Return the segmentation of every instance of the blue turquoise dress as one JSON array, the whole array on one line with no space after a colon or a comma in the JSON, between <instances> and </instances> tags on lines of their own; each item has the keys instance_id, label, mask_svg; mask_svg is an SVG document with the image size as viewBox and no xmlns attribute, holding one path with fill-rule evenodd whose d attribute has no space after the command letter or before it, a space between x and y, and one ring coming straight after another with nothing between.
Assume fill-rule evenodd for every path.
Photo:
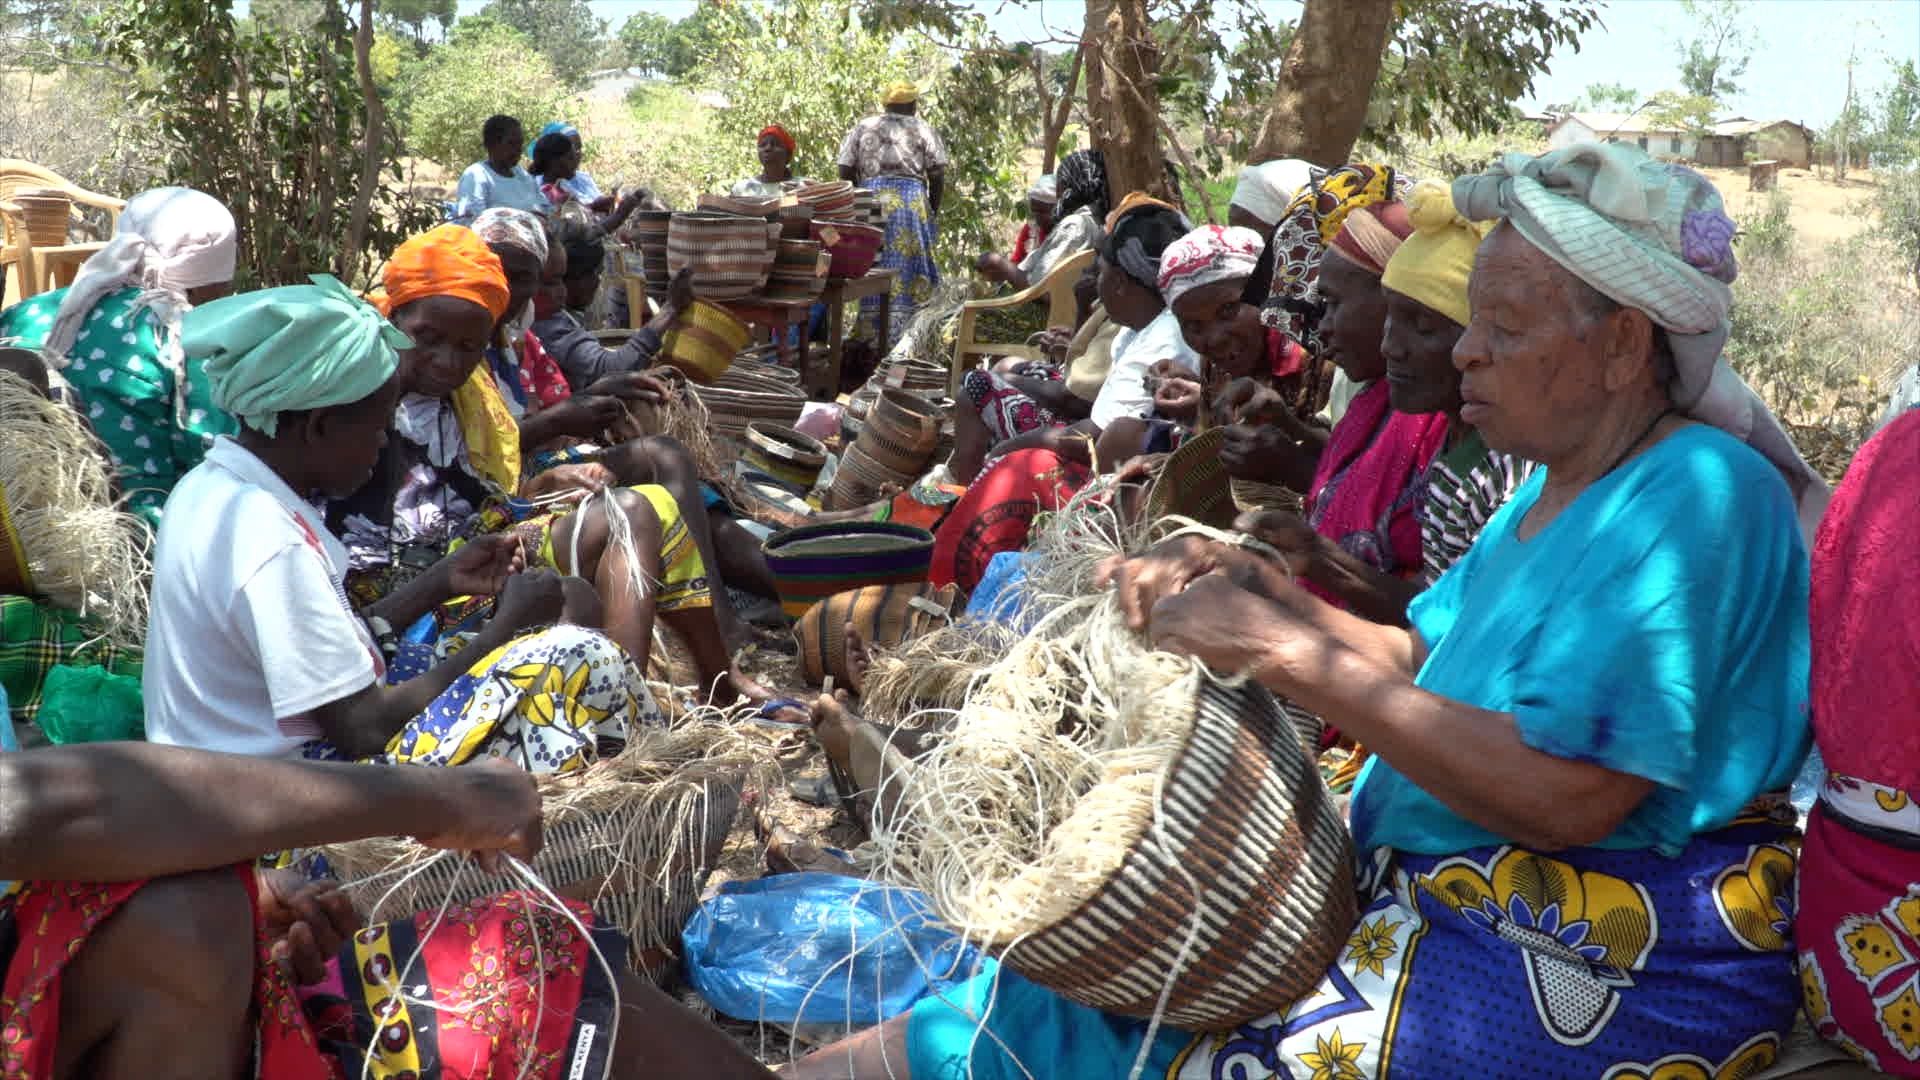
<instances>
[{"instance_id":1,"label":"blue turquoise dress","mask_svg":"<svg viewBox=\"0 0 1920 1080\"><path fill-rule=\"evenodd\" d=\"M1800 1002L1791 944L1797 837L1783 794L1807 750L1808 562L1786 486L1761 456L1718 430L1696 426L1679 430L1591 487L1531 538L1517 535L1546 478L1543 469L1496 514L1472 549L1409 612L1430 653L1415 682L1436 694L1511 715L1532 747L1651 779L1656 789L1614 833L1595 846L1537 853L1470 824L1377 757L1359 779L1352 812L1364 913L1318 988L1288 1007L1221 1034L1159 1031L1148 1044L1145 1023L1104 1015L1006 974L916 1007L907 1028L913 1078L977 1077L1121 1077L1143 1055L1147 1076L1186 1079L1583 1076L1604 1079L1745 1076L1774 1062ZM997 991L987 1036L974 1018Z\"/></svg>"}]
</instances>

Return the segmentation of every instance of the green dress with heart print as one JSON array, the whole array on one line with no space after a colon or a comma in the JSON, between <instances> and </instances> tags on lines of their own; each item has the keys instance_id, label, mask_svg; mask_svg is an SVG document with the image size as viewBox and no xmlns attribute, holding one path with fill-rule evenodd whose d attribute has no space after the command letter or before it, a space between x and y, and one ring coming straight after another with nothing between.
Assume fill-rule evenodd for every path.
<instances>
[{"instance_id":1,"label":"green dress with heart print","mask_svg":"<svg viewBox=\"0 0 1920 1080\"><path fill-rule=\"evenodd\" d=\"M186 360L187 384L184 418L175 409L175 377L160 360L156 320L150 311L132 307L140 291L129 287L106 296L87 315L69 353L69 364L61 373L84 406L87 418L110 453L128 508L157 530L165 502L175 483L201 461L216 435L236 433L237 422L213 405L204 370L191 357ZM40 349L67 290L62 289L32 297L0 314L0 345Z\"/></svg>"}]
</instances>

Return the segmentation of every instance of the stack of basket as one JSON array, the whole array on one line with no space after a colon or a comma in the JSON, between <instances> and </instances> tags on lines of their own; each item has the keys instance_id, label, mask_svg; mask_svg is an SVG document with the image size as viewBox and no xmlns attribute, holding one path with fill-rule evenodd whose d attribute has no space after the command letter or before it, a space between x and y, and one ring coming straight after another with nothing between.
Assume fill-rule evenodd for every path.
<instances>
[{"instance_id":1,"label":"stack of basket","mask_svg":"<svg viewBox=\"0 0 1920 1080\"><path fill-rule=\"evenodd\" d=\"M814 219L842 218L852 213L857 198L853 184L846 181L833 181L804 185L792 193L799 203L811 207Z\"/></svg>"},{"instance_id":2,"label":"stack of basket","mask_svg":"<svg viewBox=\"0 0 1920 1080\"><path fill-rule=\"evenodd\" d=\"M740 370L736 364L710 386L694 385L693 390L711 414L713 433L740 438L752 422L759 421L790 427L797 422L806 405L806 396L797 384L781 379Z\"/></svg>"},{"instance_id":3,"label":"stack of basket","mask_svg":"<svg viewBox=\"0 0 1920 1080\"><path fill-rule=\"evenodd\" d=\"M648 294L657 300L666 297L670 276L668 269L668 246L670 225L673 214L669 211L642 211L634 214L626 231L630 244L638 250L640 259L640 271L646 281Z\"/></svg>"},{"instance_id":4,"label":"stack of basket","mask_svg":"<svg viewBox=\"0 0 1920 1080\"><path fill-rule=\"evenodd\" d=\"M693 295L705 300L724 301L742 300L763 290L773 265L781 227L767 218L709 212L674 213L669 226L667 249L667 270L676 275L683 267L691 268Z\"/></svg>"},{"instance_id":5,"label":"stack of basket","mask_svg":"<svg viewBox=\"0 0 1920 1080\"><path fill-rule=\"evenodd\" d=\"M856 440L844 450L827 502L827 509L845 509L865 505L878 499L885 486L909 487L926 471L939 444L944 411L923 397L896 388L881 391L868 409Z\"/></svg>"},{"instance_id":6,"label":"stack of basket","mask_svg":"<svg viewBox=\"0 0 1920 1080\"><path fill-rule=\"evenodd\" d=\"M769 298L784 300L812 300L820 296L826 286L831 259L825 253L821 244L815 241L781 239L778 243L774 265L769 277L766 293Z\"/></svg>"},{"instance_id":7,"label":"stack of basket","mask_svg":"<svg viewBox=\"0 0 1920 1080\"><path fill-rule=\"evenodd\" d=\"M884 220L877 192L857 187L851 220L876 227L883 227Z\"/></svg>"}]
</instances>

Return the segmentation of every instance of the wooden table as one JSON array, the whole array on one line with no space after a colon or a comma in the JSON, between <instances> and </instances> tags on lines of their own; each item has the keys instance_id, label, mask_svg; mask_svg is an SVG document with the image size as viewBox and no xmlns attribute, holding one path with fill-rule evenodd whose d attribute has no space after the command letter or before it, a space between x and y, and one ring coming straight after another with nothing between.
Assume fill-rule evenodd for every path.
<instances>
[{"instance_id":1,"label":"wooden table","mask_svg":"<svg viewBox=\"0 0 1920 1080\"><path fill-rule=\"evenodd\" d=\"M790 327L807 325L814 301L807 299L788 300L763 297L750 297L734 301L710 301L752 326L768 328L782 364L798 369Z\"/></svg>"},{"instance_id":2,"label":"wooden table","mask_svg":"<svg viewBox=\"0 0 1920 1080\"><path fill-rule=\"evenodd\" d=\"M887 296L898 274L896 269L874 269L859 279L831 279L822 294L821 302L827 305L828 323L827 362L821 379L806 389L815 400L832 402L839 396L845 337L844 308L847 302L874 296ZM878 324L879 348L884 352L890 333L890 303L880 305Z\"/></svg>"}]
</instances>

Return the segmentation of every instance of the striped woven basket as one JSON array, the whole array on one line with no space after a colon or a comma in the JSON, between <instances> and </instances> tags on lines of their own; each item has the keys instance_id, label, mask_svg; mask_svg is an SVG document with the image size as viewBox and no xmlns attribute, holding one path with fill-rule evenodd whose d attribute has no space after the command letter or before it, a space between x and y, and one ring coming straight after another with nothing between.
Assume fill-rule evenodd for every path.
<instances>
[{"instance_id":1,"label":"striped woven basket","mask_svg":"<svg viewBox=\"0 0 1920 1080\"><path fill-rule=\"evenodd\" d=\"M1232 687L1207 680L1195 698L1190 739L1165 772L1158 822L1115 823L1116 830L1139 830L1117 869L1105 881L1061 886L1085 895L1070 915L1009 947L1001 959L1020 974L1082 1004L1126 1016L1151 1018L1165 993L1164 1022L1191 1031L1220 1031L1287 1006L1314 989L1344 944L1357 917L1350 835L1294 725L1268 692L1249 681Z\"/></svg>"},{"instance_id":2,"label":"striped woven basket","mask_svg":"<svg viewBox=\"0 0 1920 1080\"><path fill-rule=\"evenodd\" d=\"M658 808L635 805L600 810L558 809L549 798L543 846L529 865L558 895L587 902L599 921L620 930L630 941L630 963L642 972L658 968L679 952L681 931L696 906L741 804L738 780L716 779L701 782L702 790L680 821L658 821ZM369 844L339 844L319 849L339 875L354 882L345 888L360 916L385 918L437 909L444 900L456 905L525 886L516 877L489 873L453 859L441 860L390 892L404 877L368 856ZM667 865L633 864L636 854L672 850ZM385 907L377 913L371 909L385 897ZM592 783L590 770L580 782ZM432 854L421 848L418 858Z\"/></svg>"},{"instance_id":3,"label":"striped woven basket","mask_svg":"<svg viewBox=\"0 0 1920 1080\"><path fill-rule=\"evenodd\" d=\"M668 270L672 275L687 267L692 267L694 295L708 300L738 300L759 292L766 283L774 259L773 238L778 236L778 227L759 218L709 213L678 213L671 220L667 244Z\"/></svg>"},{"instance_id":4,"label":"striped woven basket","mask_svg":"<svg viewBox=\"0 0 1920 1080\"><path fill-rule=\"evenodd\" d=\"M815 604L846 590L873 585L924 583L932 558L933 536L925 530L889 522L846 522L804 526L776 533L762 547L785 614L799 619Z\"/></svg>"},{"instance_id":5,"label":"striped woven basket","mask_svg":"<svg viewBox=\"0 0 1920 1080\"><path fill-rule=\"evenodd\" d=\"M72 198L57 189L31 189L17 192L10 199L22 210L30 243L37 247L63 246L67 242L72 206Z\"/></svg>"},{"instance_id":6,"label":"striped woven basket","mask_svg":"<svg viewBox=\"0 0 1920 1080\"><path fill-rule=\"evenodd\" d=\"M1284 485L1249 481L1233 478L1230 483L1233 500L1237 508L1242 511L1277 510L1299 513L1303 512L1303 500L1301 496Z\"/></svg>"},{"instance_id":7,"label":"striped woven basket","mask_svg":"<svg viewBox=\"0 0 1920 1080\"><path fill-rule=\"evenodd\" d=\"M724 309L704 301L695 301L680 317L662 339L659 362L677 368L697 383L712 383L729 369L735 355L752 337L748 325Z\"/></svg>"},{"instance_id":8,"label":"striped woven basket","mask_svg":"<svg viewBox=\"0 0 1920 1080\"><path fill-rule=\"evenodd\" d=\"M832 278L847 279L863 277L870 271L879 254L885 235L881 228L850 222L824 221L817 219L811 225L810 238L822 243L831 258L829 274Z\"/></svg>"},{"instance_id":9,"label":"striped woven basket","mask_svg":"<svg viewBox=\"0 0 1920 1080\"><path fill-rule=\"evenodd\" d=\"M849 622L868 646L894 647L950 620L959 589L953 584L939 587L923 582L919 584L876 585L840 592L812 606L793 628L803 675L810 686L822 686L826 675L832 675L839 686L851 686L845 630Z\"/></svg>"},{"instance_id":10,"label":"striped woven basket","mask_svg":"<svg viewBox=\"0 0 1920 1080\"><path fill-rule=\"evenodd\" d=\"M887 389L880 393L865 417L858 445L874 461L888 469L912 478L924 471L938 443L943 411L924 398L903 390Z\"/></svg>"},{"instance_id":11,"label":"striped woven basket","mask_svg":"<svg viewBox=\"0 0 1920 1080\"><path fill-rule=\"evenodd\" d=\"M790 427L797 422L806 405L805 393L791 382L767 376L745 375L730 371L712 386L694 386L694 392L708 409L715 432L738 438L744 434L748 425L755 421L766 421Z\"/></svg>"},{"instance_id":12,"label":"striped woven basket","mask_svg":"<svg viewBox=\"0 0 1920 1080\"><path fill-rule=\"evenodd\" d=\"M844 449L832 483L824 500L824 507L831 511L852 509L878 501L888 487L909 488L920 474L897 471L869 456L864 446L871 433L870 427L862 431L859 440Z\"/></svg>"},{"instance_id":13,"label":"striped woven basket","mask_svg":"<svg viewBox=\"0 0 1920 1080\"><path fill-rule=\"evenodd\" d=\"M1232 524L1236 510L1227 474L1219 456L1226 429L1216 427L1190 437L1164 461L1148 493L1146 512L1150 521L1176 514L1220 529Z\"/></svg>"},{"instance_id":14,"label":"striped woven basket","mask_svg":"<svg viewBox=\"0 0 1920 1080\"><path fill-rule=\"evenodd\" d=\"M746 430L741 458L746 464L804 492L812 490L825 463L827 453L826 448L820 441L790 427L764 422L749 423Z\"/></svg>"}]
</instances>

